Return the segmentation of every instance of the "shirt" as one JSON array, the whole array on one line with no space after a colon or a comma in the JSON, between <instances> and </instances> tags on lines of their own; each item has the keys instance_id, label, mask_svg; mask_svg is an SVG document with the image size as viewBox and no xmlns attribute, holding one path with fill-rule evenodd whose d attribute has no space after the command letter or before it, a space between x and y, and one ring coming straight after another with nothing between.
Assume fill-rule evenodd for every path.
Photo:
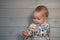
<instances>
[{"instance_id":1,"label":"shirt","mask_svg":"<svg viewBox=\"0 0 60 40\"><path fill-rule=\"evenodd\" d=\"M28 39L25 40L49 40L49 36L50 28L48 23L44 24L43 24L39 26L33 23L28 27L28 33L29 31L33 26L37 31L38 32L34 32L32 35L34 36L28 38Z\"/></svg>"}]
</instances>

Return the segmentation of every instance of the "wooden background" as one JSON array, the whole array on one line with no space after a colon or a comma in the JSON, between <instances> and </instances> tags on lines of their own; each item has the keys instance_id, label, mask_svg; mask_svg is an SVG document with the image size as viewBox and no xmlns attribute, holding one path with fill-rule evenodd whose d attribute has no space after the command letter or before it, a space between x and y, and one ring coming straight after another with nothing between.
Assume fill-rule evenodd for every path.
<instances>
[{"instance_id":1,"label":"wooden background","mask_svg":"<svg viewBox=\"0 0 60 40\"><path fill-rule=\"evenodd\" d=\"M25 27L26 27L30 24L31 18L30 16L32 15L34 9L39 5L44 5L48 7L49 11L49 17L48 22L50 25L50 39L53 40L60 40L60 0L0 0L0 40L23 40L23 38L21 34L21 33L24 28Z\"/></svg>"}]
</instances>

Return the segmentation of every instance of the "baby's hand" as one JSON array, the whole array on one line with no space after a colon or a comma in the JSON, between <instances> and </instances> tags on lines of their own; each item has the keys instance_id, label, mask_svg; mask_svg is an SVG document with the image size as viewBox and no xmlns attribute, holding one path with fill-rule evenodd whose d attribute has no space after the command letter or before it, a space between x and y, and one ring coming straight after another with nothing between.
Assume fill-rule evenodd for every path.
<instances>
[{"instance_id":1,"label":"baby's hand","mask_svg":"<svg viewBox=\"0 0 60 40\"><path fill-rule=\"evenodd\" d=\"M30 37L32 35L32 31L29 31L28 34Z\"/></svg>"},{"instance_id":2,"label":"baby's hand","mask_svg":"<svg viewBox=\"0 0 60 40\"><path fill-rule=\"evenodd\" d=\"M27 36L28 33L25 29L22 33L23 36Z\"/></svg>"}]
</instances>

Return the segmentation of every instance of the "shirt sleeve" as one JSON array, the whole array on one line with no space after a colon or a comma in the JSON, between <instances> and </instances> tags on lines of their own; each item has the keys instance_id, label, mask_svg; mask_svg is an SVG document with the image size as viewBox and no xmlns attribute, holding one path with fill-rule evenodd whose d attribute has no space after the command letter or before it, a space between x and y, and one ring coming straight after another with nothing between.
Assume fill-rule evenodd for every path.
<instances>
[{"instance_id":1,"label":"shirt sleeve","mask_svg":"<svg viewBox=\"0 0 60 40\"><path fill-rule=\"evenodd\" d=\"M33 22L29 27L30 28L35 27L36 26Z\"/></svg>"},{"instance_id":2,"label":"shirt sleeve","mask_svg":"<svg viewBox=\"0 0 60 40\"><path fill-rule=\"evenodd\" d=\"M36 25L33 23L31 24L30 25L27 29L26 27L28 33L32 27L33 29Z\"/></svg>"},{"instance_id":3,"label":"shirt sleeve","mask_svg":"<svg viewBox=\"0 0 60 40\"><path fill-rule=\"evenodd\" d=\"M50 32L50 28L49 24L46 24L46 29L48 33Z\"/></svg>"}]
</instances>

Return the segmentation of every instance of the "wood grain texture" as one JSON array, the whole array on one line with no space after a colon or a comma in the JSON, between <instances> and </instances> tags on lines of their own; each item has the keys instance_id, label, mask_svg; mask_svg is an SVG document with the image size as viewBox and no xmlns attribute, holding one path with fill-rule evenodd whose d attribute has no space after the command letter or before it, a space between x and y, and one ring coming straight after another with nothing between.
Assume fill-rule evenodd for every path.
<instances>
[{"instance_id":1,"label":"wood grain texture","mask_svg":"<svg viewBox=\"0 0 60 40\"><path fill-rule=\"evenodd\" d=\"M23 29L28 26L30 25L28 24L32 23L32 22L31 18L32 20L31 15L32 15L35 8L39 5L43 5L47 6L47 7L49 11L49 15L48 22L50 25L50 39L53 40L60 40L60 30L59 32L60 28L60 0L0 0L0 40L23 40L24 39L21 33L22 33Z\"/></svg>"},{"instance_id":2,"label":"wood grain texture","mask_svg":"<svg viewBox=\"0 0 60 40\"><path fill-rule=\"evenodd\" d=\"M30 17L33 13L34 9L32 9L26 8L28 9L24 8L19 8L21 9L0 9L0 16L9 17ZM49 11L49 18L60 18L60 8L52 8L48 9Z\"/></svg>"},{"instance_id":3,"label":"wood grain texture","mask_svg":"<svg viewBox=\"0 0 60 40\"><path fill-rule=\"evenodd\" d=\"M60 8L60 0L2 0L0 1L0 5L1 7L0 8L30 8L34 8L39 5L44 5L48 7L49 8Z\"/></svg>"}]
</instances>

